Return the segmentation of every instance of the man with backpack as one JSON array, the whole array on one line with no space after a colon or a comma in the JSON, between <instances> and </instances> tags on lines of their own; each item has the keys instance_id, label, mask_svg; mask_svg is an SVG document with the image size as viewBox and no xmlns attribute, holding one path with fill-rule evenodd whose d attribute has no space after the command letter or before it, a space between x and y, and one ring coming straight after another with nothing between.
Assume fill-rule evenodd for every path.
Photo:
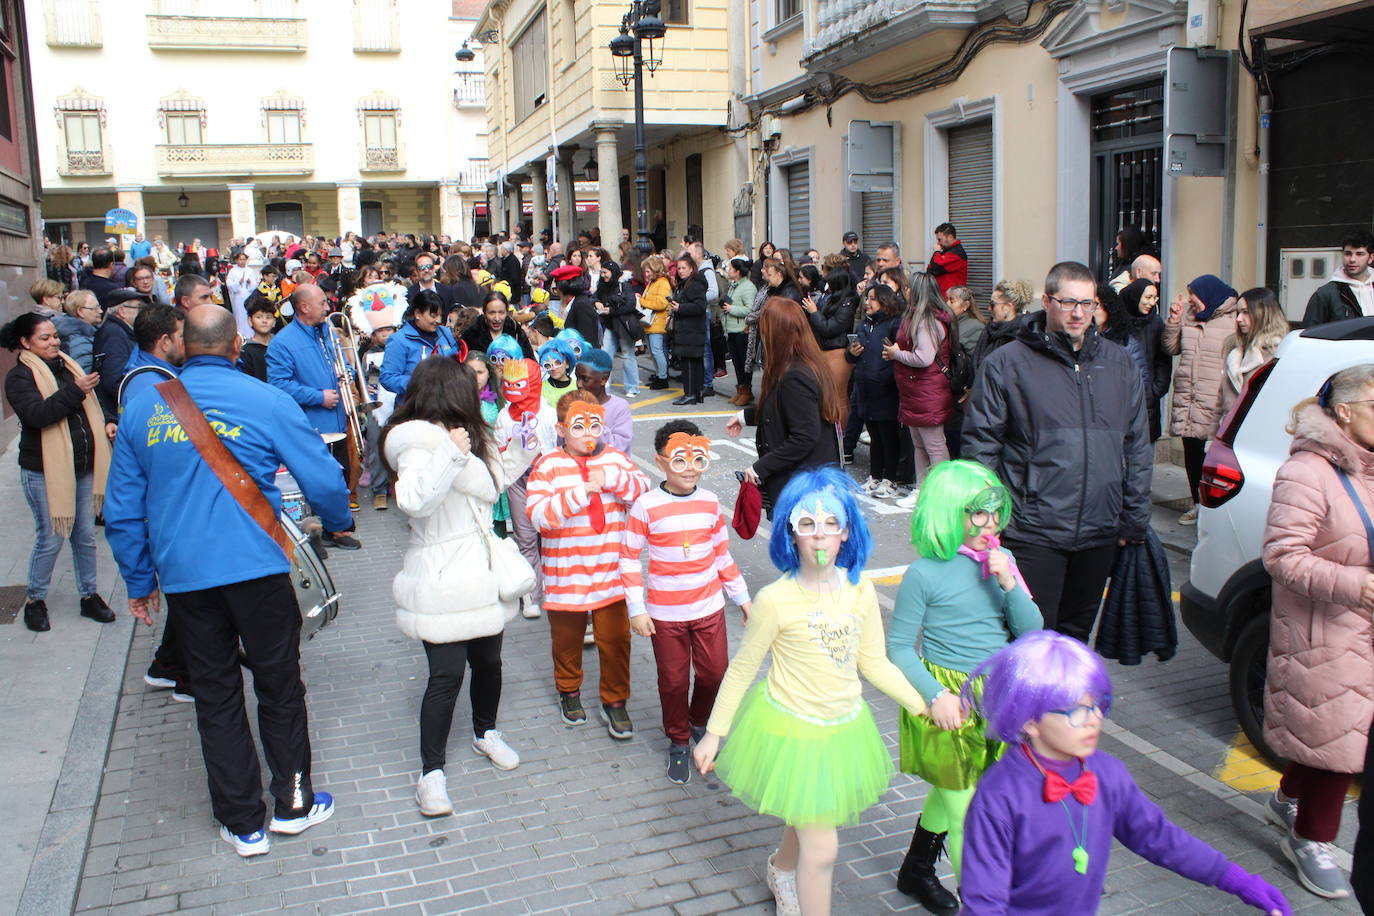
<instances>
[{"instance_id":1,"label":"man with backpack","mask_svg":"<svg viewBox=\"0 0 1374 916\"><path fill-rule=\"evenodd\" d=\"M1045 282L1044 311L1028 315L1013 340L988 356L978 372L965 407L962 455L992 468L1011 491L1016 510L1003 538L1043 614L1045 626L1086 642L1090 636L1118 545L1144 539L1150 523L1150 494L1153 452L1140 373L1127 350L1095 333L1092 316L1097 303L1095 275L1079 262L1063 262L1052 267Z\"/></svg>"}]
</instances>

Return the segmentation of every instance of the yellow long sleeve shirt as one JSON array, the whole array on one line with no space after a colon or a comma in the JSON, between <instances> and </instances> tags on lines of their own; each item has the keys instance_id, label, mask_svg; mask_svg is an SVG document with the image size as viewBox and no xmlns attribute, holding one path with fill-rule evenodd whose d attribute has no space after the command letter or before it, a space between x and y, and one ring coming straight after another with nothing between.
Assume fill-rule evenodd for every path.
<instances>
[{"instance_id":1,"label":"yellow long sleeve shirt","mask_svg":"<svg viewBox=\"0 0 1374 916\"><path fill-rule=\"evenodd\" d=\"M874 588L867 579L854 586L845 581L833 599L819 597L803 589L794 577L783 578L763 588L755 597L741 645L729 665L707 726L712 734L727 736L737 709L770 649L774 658L766 679L770 695L779 703L799 715L825 720L837 719L851 712L862 695L859 675L916 715L925 711L927 705L901 672L886 656L882 621Z\"/></svg>"}]
</instances>

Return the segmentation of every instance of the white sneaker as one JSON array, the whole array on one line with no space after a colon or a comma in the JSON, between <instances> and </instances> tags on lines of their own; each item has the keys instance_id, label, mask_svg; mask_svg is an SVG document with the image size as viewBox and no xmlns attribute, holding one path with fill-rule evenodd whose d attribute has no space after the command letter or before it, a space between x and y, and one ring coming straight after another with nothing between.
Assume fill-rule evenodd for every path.
<instances>
[{"instance_id":1,"label":"white sneaker","mask_svg":"<svg viewBox=\"0 0 1374 916\"><path fill-rule=\"evenodd\" d=\"M536 603L525 599L522 603L522 616L527 619L536 619L540 617L541 613L540 606Z\"/></svg>"},{"instance_id":2,"label":"white sneaker","mask_svg":"<svg viewBox=\"0 0 1374 916\"><path fill-rule=\"evenodd\" d=\"M639 395L638 390L627 390L624 395L627 400L632 399L636 399Z\"/></svg>"},{"instance_id":3,"label":"white sneaker","mask_svg":"<svg viewBox=\"0 0 1374 916\"><path fill-rule=\"evenodd\" d=\"M879 486L879 482L870 475L865 482L859 487L863 493L871 495Z\"/></svg>"},{"instance_id":4,"label":"white sneaker","mask_svg":"<svg viewBox=\"0 0 1374 916\"><path fill-rule=\"evenodd\" d=\"M584 635L584 646L590 646L595 644L595 638L592 624L589 618Z\"/></svg>"},{"instance_id":5,"label":"white sneaker","mask_svg":"<svg viewBox=\"0 0 1374 916\"><path fill-rule=\"evenodd\" d=\"M890 481L886 480L882 480L877 488L870 494L876 499L887 499L897 497L897 491Z\"/></svg>"},{"instance_id":6,"label":"white sneaker","mask_svg":"<svg viewBox=\"0 0 1374 916\"><path fill-rule=\"evenodd\" d=\"M422 814L431 817L453 814L453 807L446 790L446 775L442 769L437 769L425 774L418 780L416 794L418 803Z\"/></svg>"},{"instance_id":7,"label":"white sneaker","mask_svg":"<svg viewBox=\"0 0 1374 916\"><path fill-rule=\"evenodd\" d=\"M487 730L481 738L474 737L472 745L476 752L489 758L495 767L502 770L512 770L519 765L520 759L518 755L505 741L501 732L494 730Z\"/></svg>"},{"instance_id":8,"label":"white sneaker","mask_svg":"<svg viewBox=\"0 0 1374 916\"><path fill-rule=\"evenodd\" d=\"M871 438L867 428L860 432L859 442L865 445L871 445Z\"/></svg>"},{"instance_id":9,"label":"white sneaker","mask_svg":"<svg viewBox=\"0 0 1374 916\"><path fill-rule=\"evenodd\" d=\"M767 861L767 884L775 899L777 916L801 916L801 911L795 871L785 871L775 868L773 855Z\"/></svg>"},{"instance_id":10,"label":"white sneaker","mask_svg":"<svg viewBox=\"0 0 1374 916\"><path fill-rule=\"evenodd\" d=\"M1186 526L1194 525L1197 523L1199 508L1196 504L1179 516L1178 524Z\"/></svg>"},{"instance_id":11,"label":"white sneaker","mask_svg":"<svg viewBox=\"0 0 1374 916\"><path fill-rule=\"evenodd\" d=\"M233 834L227 826L220 825L220 838L230 844L239 856L246 858L266 854L270 851L270 841L266 833L260 829L250 834L240 835Z\"/></svg>"},{"instance_id":12,"label":"white sneaker","mask_svg":"<svg viewBox=\"0 0 1374 916\"><path fill-rule=\"evenodd\" d=\"M895 505L903 509L914 509L916 503L919 495L919 490L913 487L907 495L897 500Z\"/></svg>"}]
</instances>

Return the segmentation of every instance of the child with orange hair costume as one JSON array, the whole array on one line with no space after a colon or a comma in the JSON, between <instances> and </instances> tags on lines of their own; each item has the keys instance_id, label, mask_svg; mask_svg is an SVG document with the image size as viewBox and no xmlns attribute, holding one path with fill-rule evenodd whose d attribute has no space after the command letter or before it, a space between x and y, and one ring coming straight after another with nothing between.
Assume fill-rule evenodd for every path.
<instances>
[{"instance_id":1,"label":"child with orange hair costume","mask_svg":"<svg viewBox=\"0 0 1374 916\"><path fill-rule=\"evenodd\" d=\"M604 409L593 394L578 390L563 395L557 403L557 432L565 445L538 458L527 482L525 511L540 533L540 551L544 590L544 605L550 625L555 682L560 696L560 714L566 725L580 725L587 720L581 701L583 638L589 613L599 657L601 714L611 737L622 741L633 737L633 726L624 705L629 697L630 630L624 590L619 571L620 545L629 507L649 488L649 481L624 452L599 442L604 432Z\"/></svg>"}]
</instances>

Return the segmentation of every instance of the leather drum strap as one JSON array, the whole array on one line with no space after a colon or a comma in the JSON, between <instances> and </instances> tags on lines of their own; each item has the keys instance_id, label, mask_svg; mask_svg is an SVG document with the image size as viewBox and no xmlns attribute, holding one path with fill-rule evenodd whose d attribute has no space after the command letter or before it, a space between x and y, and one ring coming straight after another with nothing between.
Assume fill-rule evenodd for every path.
<instances>
[{"instance_id":1,"label":"leather drum strap","mask_svg":"<svg viewBox=\"0 0 1374 916\"><path fill-rule=\"evenodd\" d=\"M260 490L216 434L179 379L172 379L155 386L201 457L230 494L238 503L284 552L288 561L294 563L295 543L282 526L278 516Z\"/></svg>"}]
</instances>

